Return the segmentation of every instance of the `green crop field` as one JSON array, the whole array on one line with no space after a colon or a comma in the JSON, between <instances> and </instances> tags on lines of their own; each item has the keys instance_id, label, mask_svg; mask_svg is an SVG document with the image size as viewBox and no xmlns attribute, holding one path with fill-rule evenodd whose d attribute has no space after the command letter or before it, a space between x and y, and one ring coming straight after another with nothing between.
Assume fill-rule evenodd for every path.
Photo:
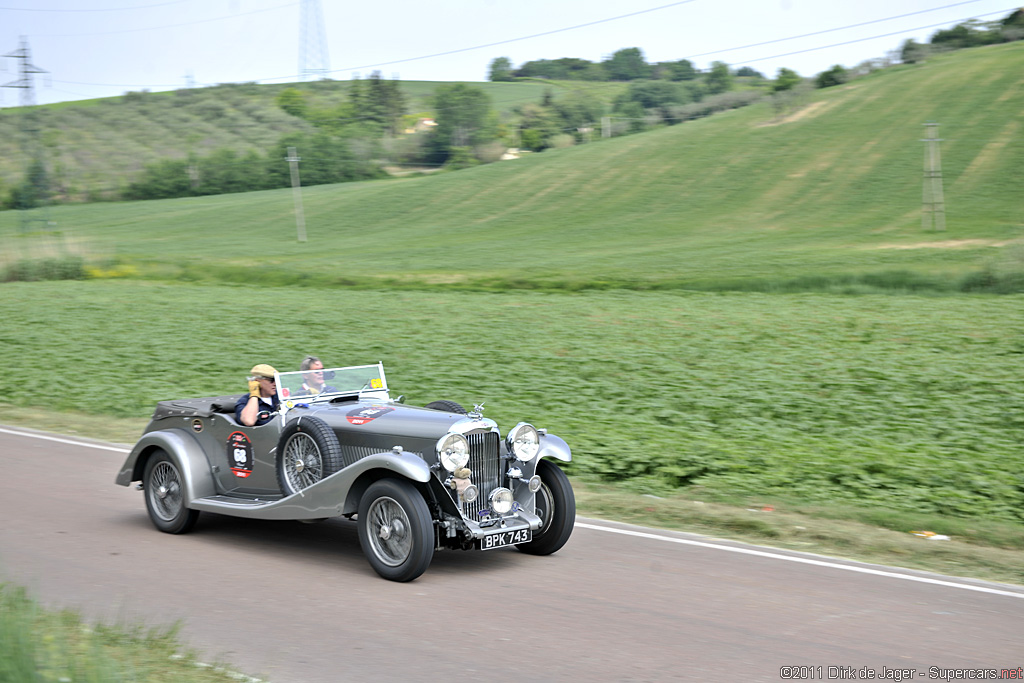
<instances>
[{"instance_id":1,"label":"green crop field","mask_svg":"<svg viewBox=\"0 0 1024 683\"><path fill-rule=\"evenodd\" d=\"M116 282L7 283L0 292L5 401L114 416L146 416L159 399L240 392L249 366L268 361L280 370L296 369L301 358L312 352L337 365L384 361L393 390L418 405L437 399L487 403L487 414L507 428L522 415L565 437L575 450L571 472L633 483L638 490L666 491L682 485L723 497L786 496L810 502L861 502L910 511L1024 522L1024 298L1017 296L925 297L604 292L571 295L344 291Z\"/></svg>"}]
</instances>

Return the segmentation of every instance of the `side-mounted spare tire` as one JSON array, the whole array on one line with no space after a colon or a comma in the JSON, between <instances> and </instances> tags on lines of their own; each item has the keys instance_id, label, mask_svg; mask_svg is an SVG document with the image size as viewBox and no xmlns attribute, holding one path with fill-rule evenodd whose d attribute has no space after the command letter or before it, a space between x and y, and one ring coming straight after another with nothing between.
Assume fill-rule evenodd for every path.
<instances>
[{"instance_id":1,"label":"side-mounted spare tire","mask_svg":"<svg viewBox=\"0 0 1024 683\"><path fill-rule=\"evenodd\" d=\"M425 408L430 409L455 413L464 415L468 413L459 403L447 400L437 400L429 403L424 406Z\"/></svg>"},{"instance_id":2,"label":"side-mounted spare tire","mask_svg":"<svg viewBox=\"0 0 1024 683\"><path fill-rule=\"evenodd\" d=\"M339 471L343 466L340 444L332 428L320 418L309 416L304 416L286 426L282 432L277 447L276 471L279 484L283 493L289 496Z\"/></svg>"}]
</instances>

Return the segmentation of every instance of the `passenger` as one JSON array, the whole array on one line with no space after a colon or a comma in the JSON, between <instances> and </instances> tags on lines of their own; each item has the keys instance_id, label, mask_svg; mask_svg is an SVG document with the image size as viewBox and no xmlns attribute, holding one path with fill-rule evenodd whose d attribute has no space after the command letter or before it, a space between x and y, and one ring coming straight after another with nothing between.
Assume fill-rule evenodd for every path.
<instances>
[{"instance_id":1,"label":"passenger","mask_svg":"<svg viewBox=\"0 0 1024 683\"><path fill-rule=\"evenodd\" d=\"M323 364L319 358L314 356L307 356L301 363L300 368L304 373L304 381L302 385L302 389L303 393L312 394L316 395L321 393L338 391L335 387L325 384L323 369Z\"/></svg>"},{"instance_id":2,"label":"passenger","mask_svg":"<svg viewBox=\"0 0 1024 683\"><path fill-rule=\"evenodd\" d=\"M280 403L278 398L275 377L276 369L266 364L258 364L251 369L249 381L249 394L241 396L235 405L235 417L240 424L248 426L259 426L267 423L273 418L279 408Z\"/></svg>"}]
</instances>

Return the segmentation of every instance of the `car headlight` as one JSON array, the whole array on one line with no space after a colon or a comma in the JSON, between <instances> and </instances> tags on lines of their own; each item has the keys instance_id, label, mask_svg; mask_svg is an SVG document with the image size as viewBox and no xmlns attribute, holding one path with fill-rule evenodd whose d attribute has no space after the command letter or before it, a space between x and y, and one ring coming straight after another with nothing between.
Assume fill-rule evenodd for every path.
<instances>
[{"instance_id":1,"label":"car headlight","mask_svg":"<svg viewBox=\"0 0 1024 683\"><path fill-rule=\"evenodd\" d=\"M527 423L519 423L509 432L506 441L508 448L519 461L528 462L536 457L539 451L539 435L537 430L531 425Z\"/></svg>"},{"instance_id":2,"label":"car headlight","mask_svg":"<svg viewBox=\"0 0 1024 683\"><path fill-rule=\"evenodd\" d=\"M512 492L509 489L501 487L493 490L490 495L490 504L492 512L499 514L504 514L509 512L513 505L514 500Z\"/></svg>"},{"instance_id":3,"label":"car headlight","mask_svg":"<svg viewBox=\"0 0 1024 683\"><path fill-rule=\"evenodd\" d=\"M469 459L469 444L467 439L460 434L454 433L449 433L437 441L436 449L440 462L445 469L452 472L466 465Z\"/></svg>"}]
</instances>

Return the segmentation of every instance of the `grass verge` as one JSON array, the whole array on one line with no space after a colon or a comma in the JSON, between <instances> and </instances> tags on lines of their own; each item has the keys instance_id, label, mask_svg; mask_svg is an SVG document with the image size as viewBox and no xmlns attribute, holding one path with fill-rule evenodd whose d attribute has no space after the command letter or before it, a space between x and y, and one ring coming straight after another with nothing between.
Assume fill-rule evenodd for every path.
<instances>
[{"instance_id":1,"label":"grass verge","mask_svg":"<svg viewBox=\"0 0 1024 683\"><path fill-rule=\"evenodd\" d=\"M756 544L993 581L1024 585L1024 527L1010 523L948 517L935 514L914 514L871 507L809 505L805 502L775 498L720 500L696 487L667 495L648 495L631 488L577 476L573 478L579 515L708 535ZM0 423L131 445L141 433L148 420L135 418L96 417L80 413L59 413L0 404ZM947 537L951 540L931 540L915 535L910 531L930 531Z\"/></svg>"},{"instance_id":2,"label":"grass verge","mask_svg":"<svg viewBox=\"0 0 1024 683\"><path fill-rule=\"evenodd\" d=\"M19 587L0 583L0 681L27 683L108 683L123 681L143 683L168 683L182 681L193 683L223 683L258 680L218 666L198 661L196 653L182 649L177 639L177 625L147 629L135 626L87 624L76 612L44 610Z\"/></svg>"}]
</instances>

